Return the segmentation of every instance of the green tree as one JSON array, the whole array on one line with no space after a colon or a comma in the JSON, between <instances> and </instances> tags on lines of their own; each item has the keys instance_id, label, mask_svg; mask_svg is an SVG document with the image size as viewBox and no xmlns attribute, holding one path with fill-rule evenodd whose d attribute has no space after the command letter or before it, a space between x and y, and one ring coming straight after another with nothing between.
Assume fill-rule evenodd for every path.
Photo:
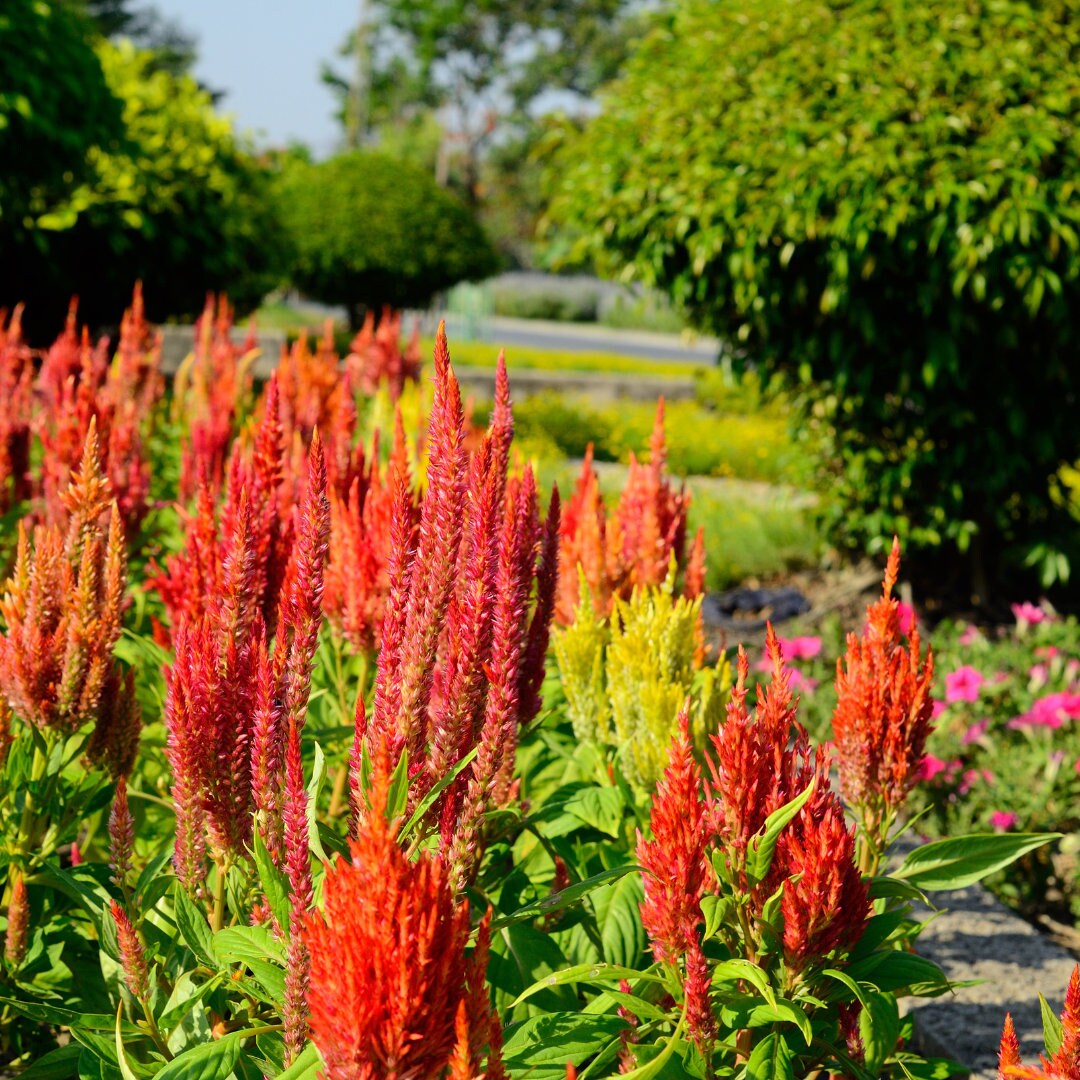
<instances>
[{"instance_id":1,"label":"green tree","mask_svg":"<svg viewBox=\"0 0 1080 1080\"><path fill-rule=\"evenodd\" d=\"M482 278L494 272L498 260L472 212L452 194L438 187L428 173L382 154L356 150L316 165L296 161L284 170L278 193L281 217L293 246L291 280L299 289L324 302L346 305L355 326L368 308L426 306L434 294L462 280Z\"/></svg>"},{"instance_id":2,"label":"green tree","mask_svg":"<svg viewBox=\"0 0 1080 1080\"><path fill-rule=\"evenodd\" d=\"M552 166L552 221L563 223L575 239L570 254L594 256L604 268L666 289L701 325L745 346L745 356L820 386L815 410L833 419L838 463L830 504L833 537L852 546L879 547L895 530L914 547L969 553L974 586L985 600L987 579L1002 555L1054 556L1053 546L1077 525L1058 516L1050 490L1062 464L1080 457L1077 362L1080 297L1080 126L1080 2L1076 0L818 0L683 0L643 44L581 138L569 144Z\"/></svg>"},{"instance_id":3,"label":"green tree","mask_svg":"<svg viewBox=\"0 0 1080 1080\"><path fill-rule=\"evenodd\" d=\"M197 314L208 290L225 290L240 310L253 308L278 279L282 236L273 216L269 173L252 158L235 138L229 121L214 114L209 97L189 76L175 77L156 66L155 55L103 41L98 51L110 88L123 102L123 134L88 151L89 178L65 197L39 209L32 232L0 264L0 305L27 300L30 325L45 333L59 325L69 296L78 294L82 316L93 325L116 320L137 277L145 281L148 313L156 319Z\"/></svg>"},{"instance_id":4,"label":"green tree","mask_svg":"<svg viewBox=\"0 0 1080 1080\"><path fill-rule=\"evenodd\" d=\"M121 106L110 90L92 43L92 27L75 7L67 3L38 0L6 0L0 8L0 167L0 246L8 244L27 227L27 219L44 200L61 196L86 175L88 149L121 131Z\"/></svg>"}]
</instances>

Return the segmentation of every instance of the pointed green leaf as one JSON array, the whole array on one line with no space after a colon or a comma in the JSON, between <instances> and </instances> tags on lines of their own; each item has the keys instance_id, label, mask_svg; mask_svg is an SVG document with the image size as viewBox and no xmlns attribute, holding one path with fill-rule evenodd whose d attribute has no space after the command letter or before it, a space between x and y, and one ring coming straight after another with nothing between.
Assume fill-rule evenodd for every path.
<instances>
[{"instance_id":1,"label":"pointed green leaf","mask_svg":"<svg viewBox=\"0 0 1080 1080\"><path fill-rule=\"evenodd\" d=\"M549 974L538 980L521 993L510 1005L511 1010L537 993L552 986L575 984L583 982L600 984L609 983L617 983L623 979L644 980L662 982L661 977L646 974L635 969L602 963L579 965Z\"/></svg>"},{"instance_id":2,"label":"pointed green leaf","mask_svg":"<svg viewBox=\"0 0 1080 1080\"><path fill-rule=\"evenodd\" d=\"M282 929L289 927L290 910L288 881L284 873L274 864L259 831L257 827L253 831L252 851L260 883L272 913Z\"/></svg>"},{"instance_id":3,"label":"pointed green leaf","mask_svg":"<svg viewBox=\"0 0 1080 1080\"><path fill-rule=\"evenodd\" d=\"M400 831L398 839L399 844L403 844L409 838L413 831L442 793L474 759L477 753L478 747L474 747L450 770L444 774L419 803L408 821Z\"/></svg>"},{"instance_id":4,"label":"pointed green leaf","mask_svg":"<svg viewBox=\"0 0 1080 1080\"><path fill-rule=\"evenodd\" d=\"M326 863L328 860L319 835L317 820L318 802L320 793L326 778L326 767L325 756L317 740L314 744L314 761L312 775L307 788L307 815L310 849L321 862Z\"/></svg>"},{"instance_id":5,"label":"pointed green leaf","mask_svg":"<svg viewBox=\"0 0 1080 1080\"><path fill-rule=\"evenodd\" d=\"M226 1080L236 1066L240 1053L242 1040L250 1036L242 1030L227 1034L210 1042L196 1044L177 1056L156 1074L155 1080Z\"/></svg>"},{"instance_id":6,"label":"pointed green leaf","mask_svg":"<svg viewBox=\"0 0 1080 1080\"><path fill-rule=\"evenodd\" d=\"M794 1056L783 1035L777 1032L771 1032L758 1042L754 1047L747 1062L746 1075L747 1080L794 1080L793 1060Z\"/></svg>"},{"instance_id":7,"label":"pointed green leaf","mask_svg":"<svg viewBox=\"0 0 1080 1080\"><path fill-rule=\"evenodd\" d=\"M747 871L753 882L760 882L767 876L773 859L777 842L782 831L799 812L813 793L816 781L811 781L807 788L788 803L774 811L768 816L759 835L751 838L747 858Z\"/></svg>"},{"instance_id":8,"label":"pointed green leaf","mask_svg":"<svg viewBox=\"0 0 1080 1080\"><path fill-rule=\"evenodd\" d=\"M173 898L177 928L183 941L187 944L199 961L213 969L218 965L214 954L213 933L207 920L202 912L189 897L179 881L174 881Z\"/></svg>"},{"instance_id":9,"label":"pointed green leaf","mask_svg":"<svg viewBox=\"0 0 1080 1080\"><path fill-rule=\"evenodd\" d=\"M408 761L407 750L403 748L399 759L391 776L388 788L386 814L388 820L394 821L402 817L407 807L409 782Z\"/></svg>"},{"instance_id":10,"label":"pointed green leaf","mask_svg":"<svg viewBox=\"0 0 1080 1080\"><path fill-rule=\"evenodd\" d=\"M891 877L906 881L923 890L936 891L958 889L974 883L1008 865L1028 852L1061 837L1060 833L1025 834L1021 833L969 835L935 841L922 846L909 854L900 868L892 873Z\"/></svg>"},{"instance_id":11,"label":"pointed green leaf","mask_svg":"<svg viewBox=\"0 0 1080 1080\"><path fill-rule=\"evenodd\" d=\"M1063 1039L1063 1026L1061 1020L1053 1011L1049 1004L1040 991L1039 998L1043 1029L1044 1047L1048 1058L1053 1057L1058 1051Z\"/></svg>"}]
</instances>

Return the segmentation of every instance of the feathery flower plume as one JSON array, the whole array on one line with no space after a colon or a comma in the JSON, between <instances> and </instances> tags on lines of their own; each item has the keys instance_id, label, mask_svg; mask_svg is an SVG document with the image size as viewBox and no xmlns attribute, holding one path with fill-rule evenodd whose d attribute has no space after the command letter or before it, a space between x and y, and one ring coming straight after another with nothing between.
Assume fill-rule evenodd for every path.
<instances>
[{"instance_id":1,"label":"feathery flower plume","mask_svg":"<svg viewBox=\"0 0 1080 1080\"><path fill-rule=\"evenodd\" d=\"M31 494L31 482L29 473L31 428L33 407L33 366L31 352L22 337L21 324L22 306L17 304L9 320L5 319L6 312L0 311L0 511L5 513L15 504L29 498Z\"/></svg>"},{"instance_id":2,"label":"feathery flower plume","mask_svg":"<svg viewBox=\"0 0 1080 1080\"><path fill-rule=\"evenodd\" d=\"M413 332L404 353L401 348L401 314L385 306L376 328L374 311L368 310L363 325L352 341L345 363L351 386L369 396L375 394L382 383L386 383L392 401L398 401L406 381L419 382L421 363L418 322L414 324Z\"/></svg>"},{"instance_id":3,"label":"feathery flower plume","mask_svg":"<svg viewBox=\"0 0 1080 1080\"><path fill-rule=\"evenodd\" d=\"M424 852L416 863L410 862L395 841L395 830L385 817L388 778L384 759L375 765L371 812L359 820L349 859L341 858L327 870L323 888L324 910L312 912L305 920L304 939L312 957L309 1001L312 1036L327 1066L327 1080L365 1080L394 1075L400 1080L445 1077L453 1060L460 1076L463 1058L472 1068L488 1043L487 1076L499 1078L497 1022L487 1007L483 982L487 937L485 930L470 960L465 953L469 935L468 904L458 904L443 861Z\"/></svg>"},{"instance_id":4,"label":"feathery flower plume","mask_svg":"<svg viewBox=\"0 0 1080 1080\"><path fill-rule=\"evenodd\" d=\"M929 649L923 660L918 629L913 625L907 646L903 645L897 601L890 597L899 571L899 545L895 538L886 569L882 597L868 608L868 620L861 638L850 633L846 657L837 664L836 688L838 698L832 721L842 793L861 818L862 869L873 874L887 845L889 829L917 781L928 735L933 730L932 711L933 655Z\"/></svg>"},{"instance_id":5,"label":"feathery flower plume","mask_svg":"<svg viewBox=\"0 0 1080 1080\"><path fill-rule=\"evenodd\" d=\"M29 901L24 879L21 874L15 874L11 884L11 893L7 913L7 926L5 940L5 957L10 969L14 970L21 964L26 954L28 943L29 917Z\"/></svg>"},{"instance_id":6,"label":"feathery flower plume","mask_svg":"<svg viewBox=\"0 0 1080 1080\"><path fill-rule=\"evenodd\" d=\"M1022 1064L1019 1044L1010 1015L1006 1016L999 1052L999 1080L1072 1080L1080 1075L1080 964L1071 975L1061 1016L1061 1039L1055 1052L1051 1056L1040 1055L1039 1066L1026 1066Z\"/></svg>"},{"instance_id":7,"label":"feathery flower plume","mask_svg":"<svg viewBox=\"0 0 1080 1080\"><path fill-rule=\"evenodd\" d=\"M126 897L128 890L128 878L132 868L132 857L134 846L134 824L128 802L126 776L120 776L117 780L116 790L108 821L110 864L113 871L112 880Z\"/></svg>"},{"instance_id":8,"label":"feathery flower plume","mask_svg":"<svg viewBox=\"0 0 1080 1080\"><path fill-rule=\"evenodd\" d=\"M362 739L371 760L384 753L393 767L407 752L410 778L410 807L476 747L476 757L440 795L428 815L428 827L438 830L456 882L464 884L475 870L481 849L480 827L486 808L508 801L519 726L537 710L555 577L558 500L554 498L545 530L538 521L536 483L528 467L520 478L508 477L512 418L505 362L500 356L496 377L496 398L490 428L470 460L464 449L465 424L458 386L450 367L444 329L440 327L435 350L435 402L430 422L428 478L417 529L404 468L391 469L393 503L389 524L390 542L386 565L388 586L373 710Z\"/></svg>"},{"instance_id":9,"label":"feathery flower plume","mask_svg":"<svg viewBox=\"0 0 1080 1080\"><path fill-rule=\"evenodd\" d=\"M148 969L142 943L124 908L113 899L110 909L117 931L120 958L126 984L134 997L140 1001L144 1001L148 998L150 989Z\"/></svg>"},{"instance_id":10,"label":"feathery flower plume","mask_svg":"<svg viewBox=\"0 0 1080 1080\"><path fill-rule=\"evenodd\" d=\"M24 525L20 525L15 567L0 605L8 633L0 638L0 688L16 714L42 730L68 736L92 721L96 727L88 750L96 761L117 769L129 763L137 736L138 720L130 684L120 677L112 652L120 635L126 571L123 532L116 506L112 503L107 533L102 529L101 518L110 505L108 483L100 472L94 421L90 423L82 464L62 498L68 526L36 527L32 545Z\"/></svg>"},{"instance_id":11,"label":"feathery flower plume","mask_svg":"<svg viewBox=\"0 0 1080 1080\"><path fill-rule=\"evenodd\" d=\"M562 522L560 572L556 617L561 626L569 625L580 602L579 565L597 611L606 617L615 598L628 599L636 586L658 585L666 579L673 556L679 569L686 569L684 594L692 598L702 593L705 561L703 534L697 534L690 562L684 564L689 494L684 487L674 491L666 474L667 453L664 432L664 400L660 398L650 444L650 461L642 465L631 452L627 480L615 511L607 512L592 463L592 447L588 447L580 476Z\"/></svg>"}]
</instances>

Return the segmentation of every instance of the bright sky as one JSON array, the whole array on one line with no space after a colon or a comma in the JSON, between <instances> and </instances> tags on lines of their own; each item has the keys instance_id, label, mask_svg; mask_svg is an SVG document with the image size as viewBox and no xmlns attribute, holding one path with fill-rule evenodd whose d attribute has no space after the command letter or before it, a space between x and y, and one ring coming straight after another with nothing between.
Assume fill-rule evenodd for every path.
<instances>
[{"instance_id":1,"label":"bright sky","mask_svg":"<svg viewBox=\"0 0 1080 1080\"><path fill-rule=\"evenodd\" d=\"M360 0L152 0L162 14L197 36L198 61L194 74L210 87L226 92L219 108L232 115L238 129L252 131L260 145L281 145L291 140L303 141L320 157L332 153L342 134L333 116L334 98L318 77L321 63L337 60L336 53L359 16Z\"/></svg>"}]
</instances>

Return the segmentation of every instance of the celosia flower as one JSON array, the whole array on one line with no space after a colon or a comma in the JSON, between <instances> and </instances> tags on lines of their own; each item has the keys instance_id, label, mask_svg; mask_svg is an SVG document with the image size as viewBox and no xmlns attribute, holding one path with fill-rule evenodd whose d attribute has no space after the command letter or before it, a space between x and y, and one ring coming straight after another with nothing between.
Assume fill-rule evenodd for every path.
<instances>
[{"instance_id":1,"label":"celosia flower","mask_svg":"<svg viewBox=\"0 0 1080 1080\"><path fill-rule=\"evenodd\" d=\"M386 383L392 400L396 401L400 396L406 381L418 381L421 367L421 357L419 339L419 323L415 324L409 343L403 352L400 346L401 314L385 306L376 328L374 311L368 310L364 324L353 340L345 364L351 385L368 396L374 394L382 383Z\"/></svg>"},{"instance_id":2,"label":"celosia flower","mask_svg":"<svg viewBox=\"0 0 1080 1080\"><path fill-rule=\"evenodd\" d=\"M561 533L560 574L556 619L562 625L569 625L580 602L579 565L597 611L606 616L615 597L627 600L636 586L657 585L666 579L673 555L678 567L684 567L687 516L690 498L684 487L675 492L666 474L666 446L664 432L664 401L660 399L650 443L650 461L642 465L631 452L627 480L615 511L606 511L592 463L592 446L587 449L578 483L564 513ZM702 594L704 586L704 539L699 530L686 570L684 593L691 598Z\"/></svg>"},{"instance_id":3,"label":"celosia flower","mask_svg":"<svg viewBox=\"0 0 1080 1080\"><path fill-rule=\"evenodd\" d=\"M110 507L107 482L100 474L95 425L91 423L81 467L62 497L67 526L36 527L32 543L21 523L15 565L0 606L8 632L0 638L0 687L16 713L39 728L68 736L92 721L97 726L88 749L94 760L124 772L129 767L138 733L138 715L126 681L119 676L112 652L120 634L126 572L123 531L116 505L112 502L107 535L99 520Z\"/></svg>"},{"instance_id":4,"label":"celosia flower","mask_svg":"<svg viewBox=\"0 0 1080 1080\"><path fill-rule=\"evenodd\" d=\"M435 398L430 422L428 473L418 530L404 471L392 472L393 501L386 569L388 582L373 708L362 737L371 760L384 753L393 764L409 755L409 808L475 747L476 757L442 793L428 815L428 825L440 829L442 851L452 862L456 882L464 883L475 870L482 846L480 832L486 809L509 800L518 727L537 710L555 578L558 502L554 498L544 530L539 523L535 481L528 467L520 478L507 477L512 424L505 364L499 362L491 427L470 461L465 448L465 425L458 385L450 365L444 330L440 325L435 352Z\"/></svg>"},{"instance_id":5,"label":"celosia flower","mask_svg":"<svg viewBox=\"0 0 1080 1080\"><path fill-rule=\"evenodd\" d=\"M128 803L126 777L120 776L117 781L116 791L108 821L110 863L113 873L112 880L126 896L134 844L134 824Z\"/></svg>"},{"instance_id":6,"label":"celosia flower","mask_svg":"<svg viewBox=\"0 0 1080 1080\"><path fill-rule=\"evenodd\" d=\"M1024 1066L1021 1061L1019 1044L1010 1015L1006 1016L999 1052L999 1080L1074 1080L1080 1073L1080 966L1074 968L1068 987L1061 1017L1061 1037L1057 1050L1049 1057L1040 1054L1039 1066Z\"/></svg>"},{"instance_id":7,"label":"celosia flower","mask_svg":"<svg viewBox=\"0 0 1080 1080\"><path fill-rule=\"evenodd\" d=\"M149 975L142 943L126 912L114 899L110 909L116 927L121 963L126 984L134 997L144 1002L149 996Z\"/></svg>"},{"instance_id":8,"label":"celosia flower","mask_svg":"<svg viewBox=\"0 0 1080 1080\"><path fill-rule=\"evenodd\" d=\"M945 699L948 704L961 701L968 702L974 702L978 700L981 687L985 681L983 675L977 670L968 664L945 676Z\"/></svg>"},{"instance_id":9,"label":"celosia flower","mask_svg":"<svg viewBox=\"0 0 1080 1080\"><path fill-rule=\"evenodd\" d=\"M700 901L704 893L708 867L706 852L710 838L701 791L701 772L694 758L690 737L688 708L684 706L677 722L677 732L672 741L669 764L657 785L653 800L650 819L652 839L648 841L638 833L637 858L643 869L644 899L641 905L642 922L649 936L655 959L674 964L700 939L699 926L702 920Z\"/></svg>"},{"instance_id":10,"label":"celosia flower","mask_svg":"<svg viewBox=\"0 0 1080 1080\"><path fill-rule=\"evenodd\" d=\"M890 597L899 572L899 544L894 540L885 575L882 597L868 609L868 620L861 639L849 634L847 656L837 664L836 686L838 698L833 718L834 743L838 754L841 791L863 820L864 869L874 869L886 844L888 829L919 776L927 737L932 729L932 701L933 657L929 650L923 660L918 628L913 626L907 646L902 643L897 602Z\"/></svg>"},{"instance_id":11,"label":"celosia flower","mask_svg":"<svg viewBox=\"0 0 1080 1080\"><path fill-rule=\"evenodd\" d=\"M440 860L424 853L415 864L405 857L385 816L385 773L377 765L371 812L359 821L348 859L342 857L325 873L322 908L305 919L303 938L311 956L309 1001L311 1034L325 1062L327 1080L372 1080L392 1076L402 1080L423 1080L445 1076L452 1065L461 1076L460 1059L488 1047L487 1076L500 1077L497 1023L487 1006L481 963L471 963L465 952L470 932L468 904L457 904L447 869Z\"/></svg>"},{"instance_id":12,"label":"celosia flower","mask_svg":"<svg viewBox=\"0 0 1080 1080\"><path fill-rule=\"evenodd\" d=\"M14 970L21 964L27 951L29 922L29 901L23 875L16 873L13 878L7 913L7 926L5 938L5 958L10 968Z\"/></svg>"},{"instance_id":13,"label":"celosia flower","mask_svg":"<svg viewBox=\"0 0 1080 1080\"><path fill-rule=\"evenodd\" d=\"M778 639L785 662L790 663L797 661L815 659L822 651L822 639L817 636L801 636L789 639L782 638Z\"/></svg>"}]
</instances>

